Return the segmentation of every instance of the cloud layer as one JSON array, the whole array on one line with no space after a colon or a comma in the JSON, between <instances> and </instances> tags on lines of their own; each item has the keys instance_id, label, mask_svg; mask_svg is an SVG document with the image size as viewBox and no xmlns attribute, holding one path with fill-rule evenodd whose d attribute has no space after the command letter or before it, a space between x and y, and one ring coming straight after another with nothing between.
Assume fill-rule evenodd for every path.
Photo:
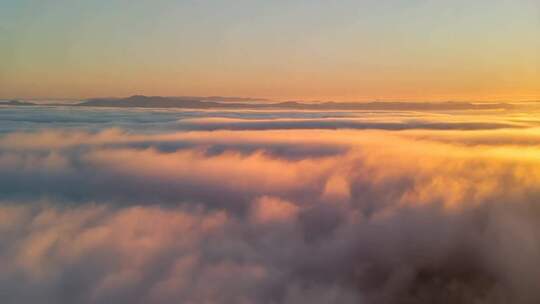
<instances>
[{"instance_id":1,"label":"cloud layer","mask_svg":"<svg viewBox=\"0 0 540 304\"><path fill-rule=\"evenodd\" d=\"M0 297L2 303L434 303L537 303L540 299L538 287L540 252L540 134L536 121L520 113L491 114L475 113L346 112L327 114L318 112L254 113L199 112L187 114L183 112L116 112L108 125L96 122L98 112L88 115L55 109L45 113L42 123L36 123L34 110L8 113L10 121L1 123L0 152ZM334 122L345 120L379 125L398 124L409 126L401 129L326 128L328 119ZM498 125L506 128L418 128L413 126L467 124L474 120L483 126ZM312 128L296 127L308 120ZM185 123L199 128L182 128ZM284 119L290 127L281 128Z\"/></svg>"}]
</instances>

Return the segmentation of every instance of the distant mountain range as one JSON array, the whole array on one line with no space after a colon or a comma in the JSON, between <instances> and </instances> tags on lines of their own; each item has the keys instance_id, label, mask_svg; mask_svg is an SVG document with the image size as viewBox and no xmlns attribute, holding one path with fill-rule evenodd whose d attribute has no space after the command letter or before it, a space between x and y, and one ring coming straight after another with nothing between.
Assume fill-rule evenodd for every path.
<instances>
[{"instance_id":1,"label":"distant mountain range","mask_svg":"<svg viewBox=\"0 0 540 304\"><path fill-rule=\"evenodd\" d=\"M8 101L0 101L0 105L18 106L32 106L36 105L36 104L29 102L25 102L17 100L12 100Z\"/></svg>"},{"instance_id":2,"label":"distant mountain range","mask_svg":"<svg viewBox=\"0 0 540 304\"><path fill-rule=\"evenodd\" d=\"M0 102L0 105L17 106L51 106L98 107L137 108L170 108L193 109L280 109L303 110L409 110L413 111L446 110L475 110L514 109L518 105L507 103L482 103L460 102L451 101L445 102L400 102L380 101L356 103L348 102L299 102L295 101L279 102L272 102L262 99L256 99L232 97L221 97L217 96L207 97L173 97L151 96L135 95L127 98L98 98L88 99L79 103L69 105L63 104L37 104L15 100Z\"/></svg>"}]
</instances>

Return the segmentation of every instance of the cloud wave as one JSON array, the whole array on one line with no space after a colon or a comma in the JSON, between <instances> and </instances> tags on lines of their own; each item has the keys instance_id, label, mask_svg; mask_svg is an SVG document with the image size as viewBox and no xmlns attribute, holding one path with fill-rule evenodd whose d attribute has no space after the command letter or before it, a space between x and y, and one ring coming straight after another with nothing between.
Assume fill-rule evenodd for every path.
<instances>
[{"instance_id":1,"label":"cloud wave","mask_svg":"<svg viewBox=\"0 0 540 304\"><path fill-rule=\"evenodd\" d=\"M372 130L284 129L273 125L281 116L265 123L265 129L219 127L214 131L166 129L158 123L154 131L115 126L95 129L81 122L69 128L33 128L29 131L9 131L0 137L0 299L1 303L409 303L537 303L540 299L538 288L540 248L540 132L532 122L516 128L471 130L451 129ZM464 121L475 112L450 116L425 113L423 120L444 124ZM375 123L402 121L403 117L388 112L381 117L363 117ZM517 116L498 118L482 114L480 121L506 123ZM202 115L197 123L205 125L216 119Z\"/></svg>"}]
</instances>

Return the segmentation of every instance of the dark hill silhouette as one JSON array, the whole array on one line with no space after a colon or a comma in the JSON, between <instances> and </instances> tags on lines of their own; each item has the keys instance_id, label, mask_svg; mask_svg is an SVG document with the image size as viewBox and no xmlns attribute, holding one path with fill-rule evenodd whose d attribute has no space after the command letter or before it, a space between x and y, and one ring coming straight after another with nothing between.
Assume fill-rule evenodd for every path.
<instances>
[{"instance_id":1,"label":"dark hill silhouette","mask_svg":"<svg viewBox=\"0 0 540 304\"><path fill-rule=\"evenodd\" d=\"M311 110L420 110L479 110L502 109L511 109L515 107L514 105L505 103L490 103L448 102L431 103L421 102L371 102L361 103L339 102L306 103L293 101L279 102L253 102L249 103L243 102L220 102L218 97L212 97L216 100L203 99L206 97L171 97L151 96L136 95L126 98L102 98L90 99L76 105L77 106L110 107L128 107L151 108L175 108L198 109L284 109Z\"/></svg>"},{"instance_id":2,"label":"dark hill silhouette","mask_svg":"<svg viewBox=\"0 0 540 304\"><path fill-rule=\"evenodd\" d=\"M540 108L540 102L534 102L517 104L503 103L480 103L449 101L445 102L397 102L387 101L361 102L303 102L295 101L273 102L264 99L233 97L222 97L218 96L200 97L189 96L173 97L153 96L136 95L125 98L96 98L88 99L76 104L60 104L56 103L40 104L18 100L0 101L0 105L11 106L64 106L87 107L144 108L168 108L191 109L274 109L297 110L317 110L321 111L328 110L368 110L425 111L471 110L508 110L520 108Z\"/></svg>"},{"instance_id":3,"label":"dark hill silhouette","mask_svg":"<svg viewBox=\"0 0 540 304\"><path fill-rule=\"evenodd\" d=\"M32 106L36 105L36 104L29 102L25 102L17 100L12 100L8 101L0 101L0 105L18 106Z\"/></svg>"}]
</instances>

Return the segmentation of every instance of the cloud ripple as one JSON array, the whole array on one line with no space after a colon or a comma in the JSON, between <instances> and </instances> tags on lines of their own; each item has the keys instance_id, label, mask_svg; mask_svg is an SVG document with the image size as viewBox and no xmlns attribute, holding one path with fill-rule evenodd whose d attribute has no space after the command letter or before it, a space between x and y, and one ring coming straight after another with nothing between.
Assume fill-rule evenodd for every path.
<instances>
[{"instance_id":1,"label":"cloud ripple","mask_svg":"<svg viewBox=\"0 0 540 304\"><path fill-rule=\"evenodd\" d=\"M254 118L237 113L241 119L206 117L204 113L190 122L202 127L191 130L148 125L146 131L133 127L137 122L94 128L81 121L70 127L35 128L5 132L0 139L0 299L2 303L432 303L537 303L540 299L538 288L540 247L540 133L533 122L520 122L518 128L418 128L406 118L390 113L375 117L359 113L347 114L374 124L409 123L414 127L397 130L328 129L321 118L309 118L310 128L284 127L278 123L284 118L302 124L306 117ZM443 126L466 122L471 115L486 125L508 124L517 114L499 117L476 113L448 114L415 114L415 120ZM265 128L246 125L245 120L254 120Z\"/></svg>"}]
</instances>

